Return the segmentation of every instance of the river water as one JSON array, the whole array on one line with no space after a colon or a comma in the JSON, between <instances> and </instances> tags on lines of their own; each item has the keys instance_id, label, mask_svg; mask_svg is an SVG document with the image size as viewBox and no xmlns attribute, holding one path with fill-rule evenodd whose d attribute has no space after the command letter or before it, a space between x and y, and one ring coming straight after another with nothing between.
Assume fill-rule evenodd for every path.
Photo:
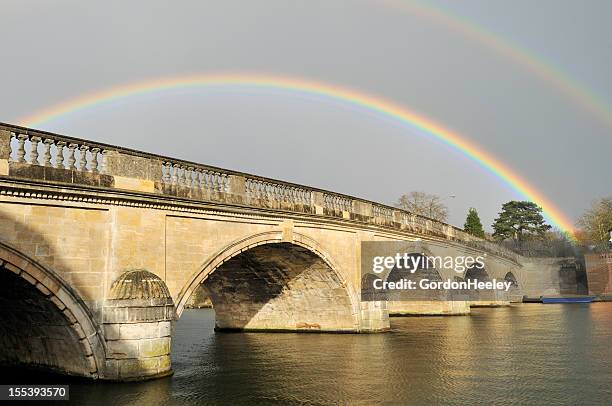
<instances>
[{"instance_id":1,"label":"river water","mask_svg":"<svg viewBox=\"0 0 612 406\"><path fill-rule=\"evenodd\" d=\"M213 333L214 313L211 309L186 310L177 324L173 350L174 376L144 383L120 384L78 382L70 381L71 400L82 404L102 405L209 404L373 404L385 402L389 404L544 404L549 405L612 404L612 303L562 305L521 304L508 308L474 308L472 316L392 318L392 332L384 334Z\"/></svg>"}]
</instances>

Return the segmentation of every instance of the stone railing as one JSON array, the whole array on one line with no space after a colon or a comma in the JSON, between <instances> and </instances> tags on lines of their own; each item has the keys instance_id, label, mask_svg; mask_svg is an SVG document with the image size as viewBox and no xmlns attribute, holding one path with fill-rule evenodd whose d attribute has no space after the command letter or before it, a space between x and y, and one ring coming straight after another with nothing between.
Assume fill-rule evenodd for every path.
<instances>
[{"instance_id":1,"label":"stone railing","mask_svg":"<svg viewBox=\"0 0 612 406\"><path fill-rule=\"evenodd\" d=\"M299 187L255 178L247 177L245 181L245 189L246 197L251 201L260 200L271 201L276 201L295 204L308 205L312 205L312 192L304 187Z\"/></svg>"},{"instance_id":2,"label":"stone railing","mask_svg":"<svg viewBox=\"0 0 612 406\"><path fill-rule=\"evenodd\" d=\"M352 200L350 197L338 194L325 192L323 194L323 207L331 211L348 212L352 212Z\"/></svg>"},{"instance_id":3,"label":"stone railing","mask_svg":"<svg viewBox=\"0 0 612 406\"><path fill-rule=\"evenodd\" d=\"M345 195L291 183L209 166L82 139L0 123L0 176L33 180L40 180L102 187L173 196L177 198L217 202L321 215L397 229L415 234L428 235L462 242L477 249L485 250L514 260L518 256L511 251L490 242L474 237L455 227L396 208Z\"/></svg>"},{"instance_id":4,"label":"stone railing","mask_svg":"<svg viewBox=\"0 0 612 406\"><path fill-rule=\"evenodd\" d=\"M11 132L10 139L11 150L10 155L11 160L16 163L25 163L39 166L83 171L96 172L102 169L103 163L103 149L90 142L79 142L66 138L52 136L36 135L31 135Z\"/></svg>"}]
</instances>

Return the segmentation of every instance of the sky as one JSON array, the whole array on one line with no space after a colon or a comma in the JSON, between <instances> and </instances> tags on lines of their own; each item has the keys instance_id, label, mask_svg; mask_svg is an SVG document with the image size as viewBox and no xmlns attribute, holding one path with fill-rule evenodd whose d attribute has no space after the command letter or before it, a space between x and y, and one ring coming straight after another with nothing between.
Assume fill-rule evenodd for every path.
<instances>
[{"instance_id":1,"label":"sky","mask_svg":"<svg viewBox=\"0 0 612 406\"><path fill-rule=\"evenodd\" d=\"M499 40L515 45L555 68L599 98L604 111L612 112L612 25L612 1L519 0L515 1L465 0L461 1L362 0L340 1L107 1L103 2L0 0L0 47L3 61L0 65L0 121L10 123L67 100L116 86L159 78L198 74L241 73L289 76L328 83L384 98L425 116L454 131L500 160L552 201L569 217L576 220L594 199L612 195L612 124L533 69L489 45ZM512 189L463 154L396 121L323 98L275 90L231 87L178 89L122 99L43 122L36 128L327 189L392 205L401 194L416 190L440 195L450 210L449 223L462 227L469 207L476 207L487 230L504 202L521 198ZM468 34L445 20L418 11L423 9L446 13L487 34L484 40Z\"/></svg>"}]
</instances>

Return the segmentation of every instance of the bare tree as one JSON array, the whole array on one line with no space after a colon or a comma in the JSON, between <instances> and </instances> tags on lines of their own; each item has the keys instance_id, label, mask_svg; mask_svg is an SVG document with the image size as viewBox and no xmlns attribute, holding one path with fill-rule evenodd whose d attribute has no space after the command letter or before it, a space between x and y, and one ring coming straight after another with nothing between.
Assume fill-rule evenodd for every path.
<instances>
[{"instance_id":1,"label":"bare tree","mask_svg":"<svg viewBox=\"0 0 612 406\"><path fill-rule=\"evenodd\" d=\"M419 191L413 191L401 196L395 204L396 207L406 210L412 213L424 216L436 220L446 222L448 215L448 209L439 196Z\"/></svg>"},{"instance_id":2,"label":"bare tree","mask_svg":"<svg viewBox=\"0 0 612 406\"><path fill-rule=\"evenodd\" d=\"M590 243L605 245L610 237L609 234L612 227L612 197L608 197L593 201L590 209L585 212L579 219L577 223L582 229L583 238Z\"/></svg>"}]
</instances>

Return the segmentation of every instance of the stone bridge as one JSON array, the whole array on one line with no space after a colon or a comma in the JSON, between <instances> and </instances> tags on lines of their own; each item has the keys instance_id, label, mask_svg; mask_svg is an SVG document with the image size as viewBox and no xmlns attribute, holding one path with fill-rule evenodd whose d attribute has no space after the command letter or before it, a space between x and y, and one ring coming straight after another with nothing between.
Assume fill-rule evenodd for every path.
<instances>
[{"instance_id":1,"label":"stone bridge","mask_svg":"<svg viewBox=\"0 0 612 406\"><path fill-rule=\"evenodd\" d=\"M457 228L384 205L328 191L32 129L0 123L0 275L1 281L0 362L45 368L67 374L111 380L146 379L172 373L170 355L173 328L191 294L202 285L214 303L217 329L358 333L381 332L389 328L389 309L397 313L467 313L470 306L453 304L365 302L360 299L360 253L362 241L423 241L433 252L469 255L486 255L486 274L491 278L514 278L519 298L526 283L521 257L474 237Z\"/></svg>"}]
</instances>

